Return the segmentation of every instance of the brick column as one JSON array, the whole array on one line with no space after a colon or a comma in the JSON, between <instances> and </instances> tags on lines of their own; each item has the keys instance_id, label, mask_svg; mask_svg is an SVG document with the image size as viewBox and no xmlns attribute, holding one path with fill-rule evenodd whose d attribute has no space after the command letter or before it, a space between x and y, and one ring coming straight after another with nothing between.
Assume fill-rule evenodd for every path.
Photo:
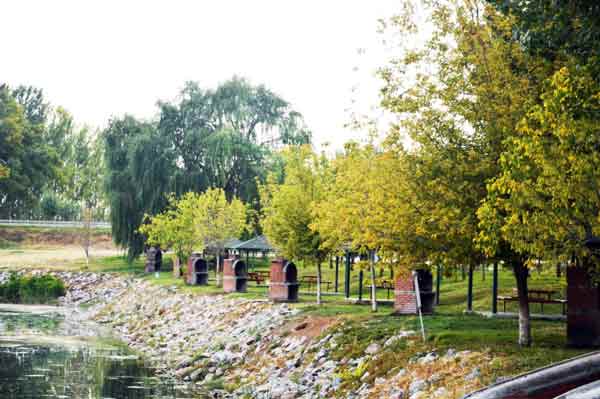
<instances>
[{"instance_id":1,"label":"brick column","mask_svg":"<svg viewBox=\"0 0 600 399\"><path fill-rule=\"evenodd\" d=\"M417 314L417 304L414 283L412 275L410 274L407 276L398 276L395 282L395 293L394 310L396 314Z\"/></svg>"}]
</instances>

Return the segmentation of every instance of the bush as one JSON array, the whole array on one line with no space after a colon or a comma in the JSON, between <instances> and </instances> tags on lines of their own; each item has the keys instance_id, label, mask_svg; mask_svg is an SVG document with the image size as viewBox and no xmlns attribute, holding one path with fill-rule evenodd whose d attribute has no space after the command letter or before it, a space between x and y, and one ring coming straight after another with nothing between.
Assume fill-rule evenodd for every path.
<instances>
[{"instance_id":1,"label":"bush","mask_svg":"<svg viewBox=\"0 0 600 399\"><path fill-rule=\"evenodd\" d=\"M50 275L46 275L38 277L29 277L19 276L15 273L12 273L7 283L0 284L0 300L6 302L20 304L40 304L52 302L57 298L66 294L64 283L60 280Z\"/></svg>"}]
</instances>

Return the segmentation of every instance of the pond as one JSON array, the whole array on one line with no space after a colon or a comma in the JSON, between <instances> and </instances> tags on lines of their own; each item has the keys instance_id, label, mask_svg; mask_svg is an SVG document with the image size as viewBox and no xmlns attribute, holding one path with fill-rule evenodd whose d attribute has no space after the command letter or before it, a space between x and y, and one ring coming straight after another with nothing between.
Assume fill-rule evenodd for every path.
<instances>
[{"instance_id":1,"label":"pond","mask_svg":"<svg viewBox=\"0 0 600 399\"><path fill-rule=\"evenodd\" d=\"M155 370L141 358L113 339L97 325L81 321L65 310L51 307L0 305L0 399L55 398L112 398L119 399L136 398L193 398L204 397L198 392L193 392L192 387L168 378L156 376Z\"/></svg>"}]
</instances>

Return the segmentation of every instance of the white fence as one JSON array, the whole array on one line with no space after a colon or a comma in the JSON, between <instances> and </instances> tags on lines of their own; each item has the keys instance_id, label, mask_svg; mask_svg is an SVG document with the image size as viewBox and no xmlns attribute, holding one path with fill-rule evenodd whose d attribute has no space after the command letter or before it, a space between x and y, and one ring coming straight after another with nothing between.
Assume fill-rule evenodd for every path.
<instances>
[{"instance_id":1,"label":"white fence","mask_svg":"<svg viewBox=\"0 0 600 399\"><path fill-rule=\"evenodd\" d=\"M45 227L83 227L83 221L63 221L41 220L27 220L5 219L0 219L0 226L4 225L5 226L9 225L12 226L22 226ZM92 228L111 228L111 224L108 222L92 222L91 225Z\"/></svg>"}]
</instances>

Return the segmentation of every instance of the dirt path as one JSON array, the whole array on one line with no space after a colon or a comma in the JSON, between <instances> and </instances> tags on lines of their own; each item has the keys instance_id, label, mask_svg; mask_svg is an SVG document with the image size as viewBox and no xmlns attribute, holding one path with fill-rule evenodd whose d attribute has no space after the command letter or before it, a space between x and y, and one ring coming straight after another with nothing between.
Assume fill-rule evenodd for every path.
<instances>
[{"instance_id":1,"label":"dirt path","mask_svg":"<svg viewBox=\"0 0 600 399\"><path fill-rule=\"evenodd\" d=\"M85 261L85 257L83 249L77 246L64 246L64 247L49 249L31 249L27 248L15 249L0 249L0 268L17 267L36 265L53 266L57 266L68 262ZM99 249L91 248L91 257L101 257L118 255L122 252L116 249L97 248Z\"/></svg>"}]
</instances>

